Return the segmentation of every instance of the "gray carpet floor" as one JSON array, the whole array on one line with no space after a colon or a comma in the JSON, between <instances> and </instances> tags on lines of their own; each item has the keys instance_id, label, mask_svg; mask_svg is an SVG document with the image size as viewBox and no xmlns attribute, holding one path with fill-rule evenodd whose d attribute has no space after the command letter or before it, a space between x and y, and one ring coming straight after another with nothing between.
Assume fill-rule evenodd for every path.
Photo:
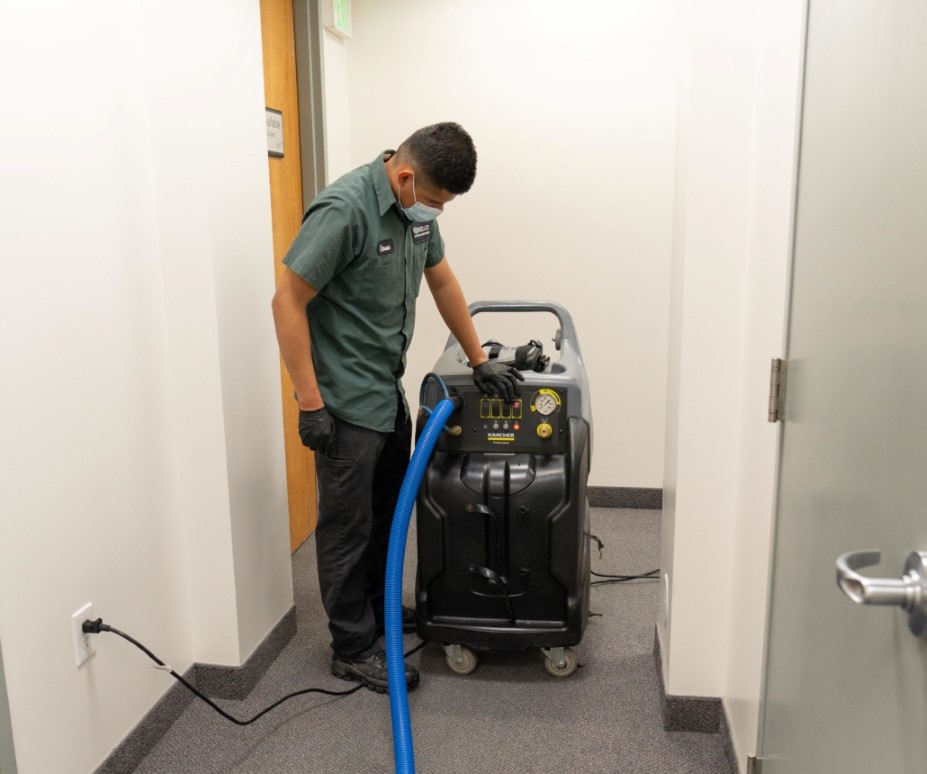
<instances>
[{"instance_id":1,"label":"gray carpet floor","mask_svg":"<svg viewBox=\"0 0 927 774\"><path fill-rule=\"evenodd\" d=\"M730 774L719 735L663 731L659 687L652 651L660 589L658 582L636 582L592 587L591 617L582 642L575 648L581 668L568 678L554 678L545 671L541 652L482 654L477 670L469 676L457 676L447 668L441 646L431 642L409 659L421 670L421 685L409 694L416 770L422 774L664 774ZM136 769L141 774L259 774L309 772L341 774L377 774L394 771L389 697L365 690L340 698L311 695L292 699L251 726L241 728L228 722L196 699ZM248 718L286 693L311 686L339 690L352 686L329 675L329 640L318 591L314 542L311 538L292 558L299 630L246 700L219 702L234 715ZM592 530L605 544L601 559L594 548L593 571L610 574L640 574L658 567L661 513L656 511L595 508L591 514ZM403 602L413 605L415 537L409 534ZM406 635L406 651L419 642L415 635Z\"/></svg>"}]
</instances>

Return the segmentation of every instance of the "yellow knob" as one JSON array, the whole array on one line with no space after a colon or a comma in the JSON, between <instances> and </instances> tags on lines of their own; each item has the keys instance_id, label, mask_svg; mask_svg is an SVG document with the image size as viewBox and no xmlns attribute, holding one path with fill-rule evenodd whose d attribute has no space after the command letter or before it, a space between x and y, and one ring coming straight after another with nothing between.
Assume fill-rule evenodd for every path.
<instances>
[{"instance_id":1,"label":"yellow knob","mask_svg":"<svg viewBox=\"0 0 927 774\"><path fill-rule=\"evenodd\" d=\"M538 425L536 430L537 434L540 438L545 439L550 438L553 432L552 426L545 422Z\"/></svg>"}]
</instances>

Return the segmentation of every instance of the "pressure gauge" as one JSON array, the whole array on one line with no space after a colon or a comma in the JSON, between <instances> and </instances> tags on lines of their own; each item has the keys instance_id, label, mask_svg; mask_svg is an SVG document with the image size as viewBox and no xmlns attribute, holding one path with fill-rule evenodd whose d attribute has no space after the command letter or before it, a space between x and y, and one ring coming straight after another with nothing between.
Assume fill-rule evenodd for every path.
<instances>
[{"instance_id":1,"label":"pressure gauge","mask_svg":"<svg viewBox=\"0 0 927 774\"><path fill-rule=\"evenodd\" d=\"M534 403L536 411L543 416L547 416L553 413L557 408L557 401L551 394L541 393L536 396Z\"/></svg>"}]
</instances>

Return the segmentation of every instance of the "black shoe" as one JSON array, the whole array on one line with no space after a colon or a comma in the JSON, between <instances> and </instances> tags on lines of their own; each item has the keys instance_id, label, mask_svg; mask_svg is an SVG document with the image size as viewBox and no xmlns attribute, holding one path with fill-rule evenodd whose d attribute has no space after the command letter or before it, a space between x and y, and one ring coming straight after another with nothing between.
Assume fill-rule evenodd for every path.
<instances>
[{"instance_id":1,"label":"black shoe","mask_svg":"<svg viewBox=\"0 0 927 774\"><path fill-rule=\"evenodd\" d=\"M379 651L364 659L343 659L337 656L333 657L331 665L332 674L346 680L352 680L362 682L369 689L382 694L388 690L387 667L385 651ZM417 669L405 662L405 676L407 688L411 689L418 685L420 675Z\"/></svg>"},{"instance_id":2,"label":"black shoe","mask_svg":"<svg viewBox=\"0 0 927 774\"><path fill-rule=\"evenodd\" d=\"M416 630L416 615L414 609L402 606L402 629L403 633L414 633ZM383 621L378 621L376 629L377 636L383 635L385 630Z\"/></svg>"}]
</instances>

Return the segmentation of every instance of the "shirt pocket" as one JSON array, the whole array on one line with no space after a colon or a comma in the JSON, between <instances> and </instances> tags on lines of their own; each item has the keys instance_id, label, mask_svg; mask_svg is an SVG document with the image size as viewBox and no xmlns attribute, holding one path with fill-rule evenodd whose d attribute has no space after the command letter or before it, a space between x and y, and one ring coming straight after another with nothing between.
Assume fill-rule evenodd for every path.
<instances>
[{"instance_id":1,"label":"shirt pocket","mask_svg":"<svg viewBox=\"0 0 927 774\"><path fill-rule=\"evenodd\" d=\"M385 311L395 308L401 301L402 278L403 270L400 256L393 254L385 256L379 256L368 258L358 267L357 278L357 285L359 300L366 306Z\"/></svg>"}]
</instances>

